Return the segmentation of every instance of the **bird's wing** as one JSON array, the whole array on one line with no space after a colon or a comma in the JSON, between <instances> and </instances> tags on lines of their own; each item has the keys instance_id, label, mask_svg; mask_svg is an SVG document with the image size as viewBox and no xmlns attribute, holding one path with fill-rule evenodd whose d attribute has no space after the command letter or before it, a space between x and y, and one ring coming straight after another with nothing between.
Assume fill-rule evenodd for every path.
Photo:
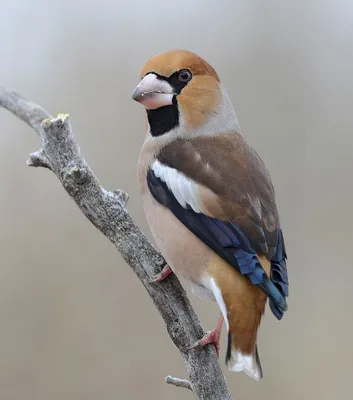
<instances>
[{"instance_id":1,"label":"bird's wing","mask_svg":"<svg viewBox=\"0 0 353 400\"><path fill-rule=\"evenodd\" d=\"M286 299L288 295L288 279L286 265L286 252L282 232L280 227L273 186L268 172L259 156L243 139L240 135L232 133L209 137L200 137L192 139L178 139L164 147L151 167L147 175L148 186L154 198L169 209L184 225L220 256L232 265L242 274L248 277L253 284L258 286L268 295L272 311L279 320L287 308ZM259 260L258 255L264 256L271 262L271 271L268 277Z\"/></svg>"}]
</instances>

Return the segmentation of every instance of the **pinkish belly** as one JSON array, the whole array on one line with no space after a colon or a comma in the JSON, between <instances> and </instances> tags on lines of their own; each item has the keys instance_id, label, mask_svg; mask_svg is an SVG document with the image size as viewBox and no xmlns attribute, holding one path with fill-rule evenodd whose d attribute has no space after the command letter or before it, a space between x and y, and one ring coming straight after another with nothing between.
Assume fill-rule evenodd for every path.
<instances>
[{"instance_id":1,"label":"pinkish belly","mask_svg":"<svg viewBox=\"0 0 353 400\"><path fill-rule=\"evenodd\" d=\"M142 195L143 205L147 221L158 248L161 252L169 265L179 278L186 280L190 283L195 294L201 297L214 297L202 286L202 280L207 273L208 263L213 252L183 225L168 209L162 206L155 200L147 189Z\"/></svg>"}]
</instances>

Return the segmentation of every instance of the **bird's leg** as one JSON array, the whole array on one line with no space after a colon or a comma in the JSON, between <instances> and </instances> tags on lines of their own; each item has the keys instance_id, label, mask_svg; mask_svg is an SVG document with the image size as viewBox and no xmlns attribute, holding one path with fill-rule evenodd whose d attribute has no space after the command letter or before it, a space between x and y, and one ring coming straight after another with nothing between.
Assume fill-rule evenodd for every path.
<instances>
[{"instance_id":1,"label":"bird's leg","mask_svg":"<svg viewBox=\"0 0 353 400\"><path fill-rule=\"evenodd\" d=\"M224 318L223 319L223 315L221 312L216 328L212 331L206 333L203 338L194 343L194 344L187 349L188 350L201 348L208 344L213 344L215 347L217 354L217 356L219 356L220 346L220 340L223 322Z\"/></svg>"},{"instance_id":2,"label":"bird's leg","mask_svg":"<svg viewBox=\"0 0 353 400\"><path fill-rule=\"evenodd\" d=\"M161 272L157 274L150 280L147 282L150 283L160 282L162 281L166 278L173 272L169 265L165 264Z\"/></svg>"}]
</instances>

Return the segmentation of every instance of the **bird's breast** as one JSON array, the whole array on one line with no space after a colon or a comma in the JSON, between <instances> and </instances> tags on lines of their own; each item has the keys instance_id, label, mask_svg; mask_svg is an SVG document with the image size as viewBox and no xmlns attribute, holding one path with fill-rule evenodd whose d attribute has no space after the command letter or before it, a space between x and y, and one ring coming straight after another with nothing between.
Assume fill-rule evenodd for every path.
<instances>
[{"instance_id":1,"label":"bird's breast","mask_svg":"<svg viewBox=\"0 0 353 400\"><path fill-rule=\"evenodd\" d=\"M150 191L147 184L147 173L151 160L141 154L138 167L138 179L140 192L144 211L151 232L159 250L163 255L169 265L178 277L190 282L196 295L209 298L210 294L207 289L203 287L202 282L207 272L208 264L213 252L180 222L170 211L155 200Z\"/></svg>"}]
</instances>

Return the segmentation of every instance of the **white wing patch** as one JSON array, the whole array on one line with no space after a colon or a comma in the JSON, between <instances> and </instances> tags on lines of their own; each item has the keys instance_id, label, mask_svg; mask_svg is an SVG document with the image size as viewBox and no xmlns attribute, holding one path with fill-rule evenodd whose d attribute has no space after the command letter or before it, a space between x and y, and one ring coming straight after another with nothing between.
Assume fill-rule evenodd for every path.
<instances>
[{"instance_id":1,"label":"white wing patch","mask_svg":"<svg viewBox=\"0 0 353 400\"><path fill-rule=\"evenodd\" d=\"M187 205L191 207L195 212L200 213L199 189L197 184L182 173L175 169L162 164L157 160L152 163L152 169L155 175L164 182L165 182L169 189L173 194L179 203L183 208L187 208Z\"/></svg>"}]
</instances>

